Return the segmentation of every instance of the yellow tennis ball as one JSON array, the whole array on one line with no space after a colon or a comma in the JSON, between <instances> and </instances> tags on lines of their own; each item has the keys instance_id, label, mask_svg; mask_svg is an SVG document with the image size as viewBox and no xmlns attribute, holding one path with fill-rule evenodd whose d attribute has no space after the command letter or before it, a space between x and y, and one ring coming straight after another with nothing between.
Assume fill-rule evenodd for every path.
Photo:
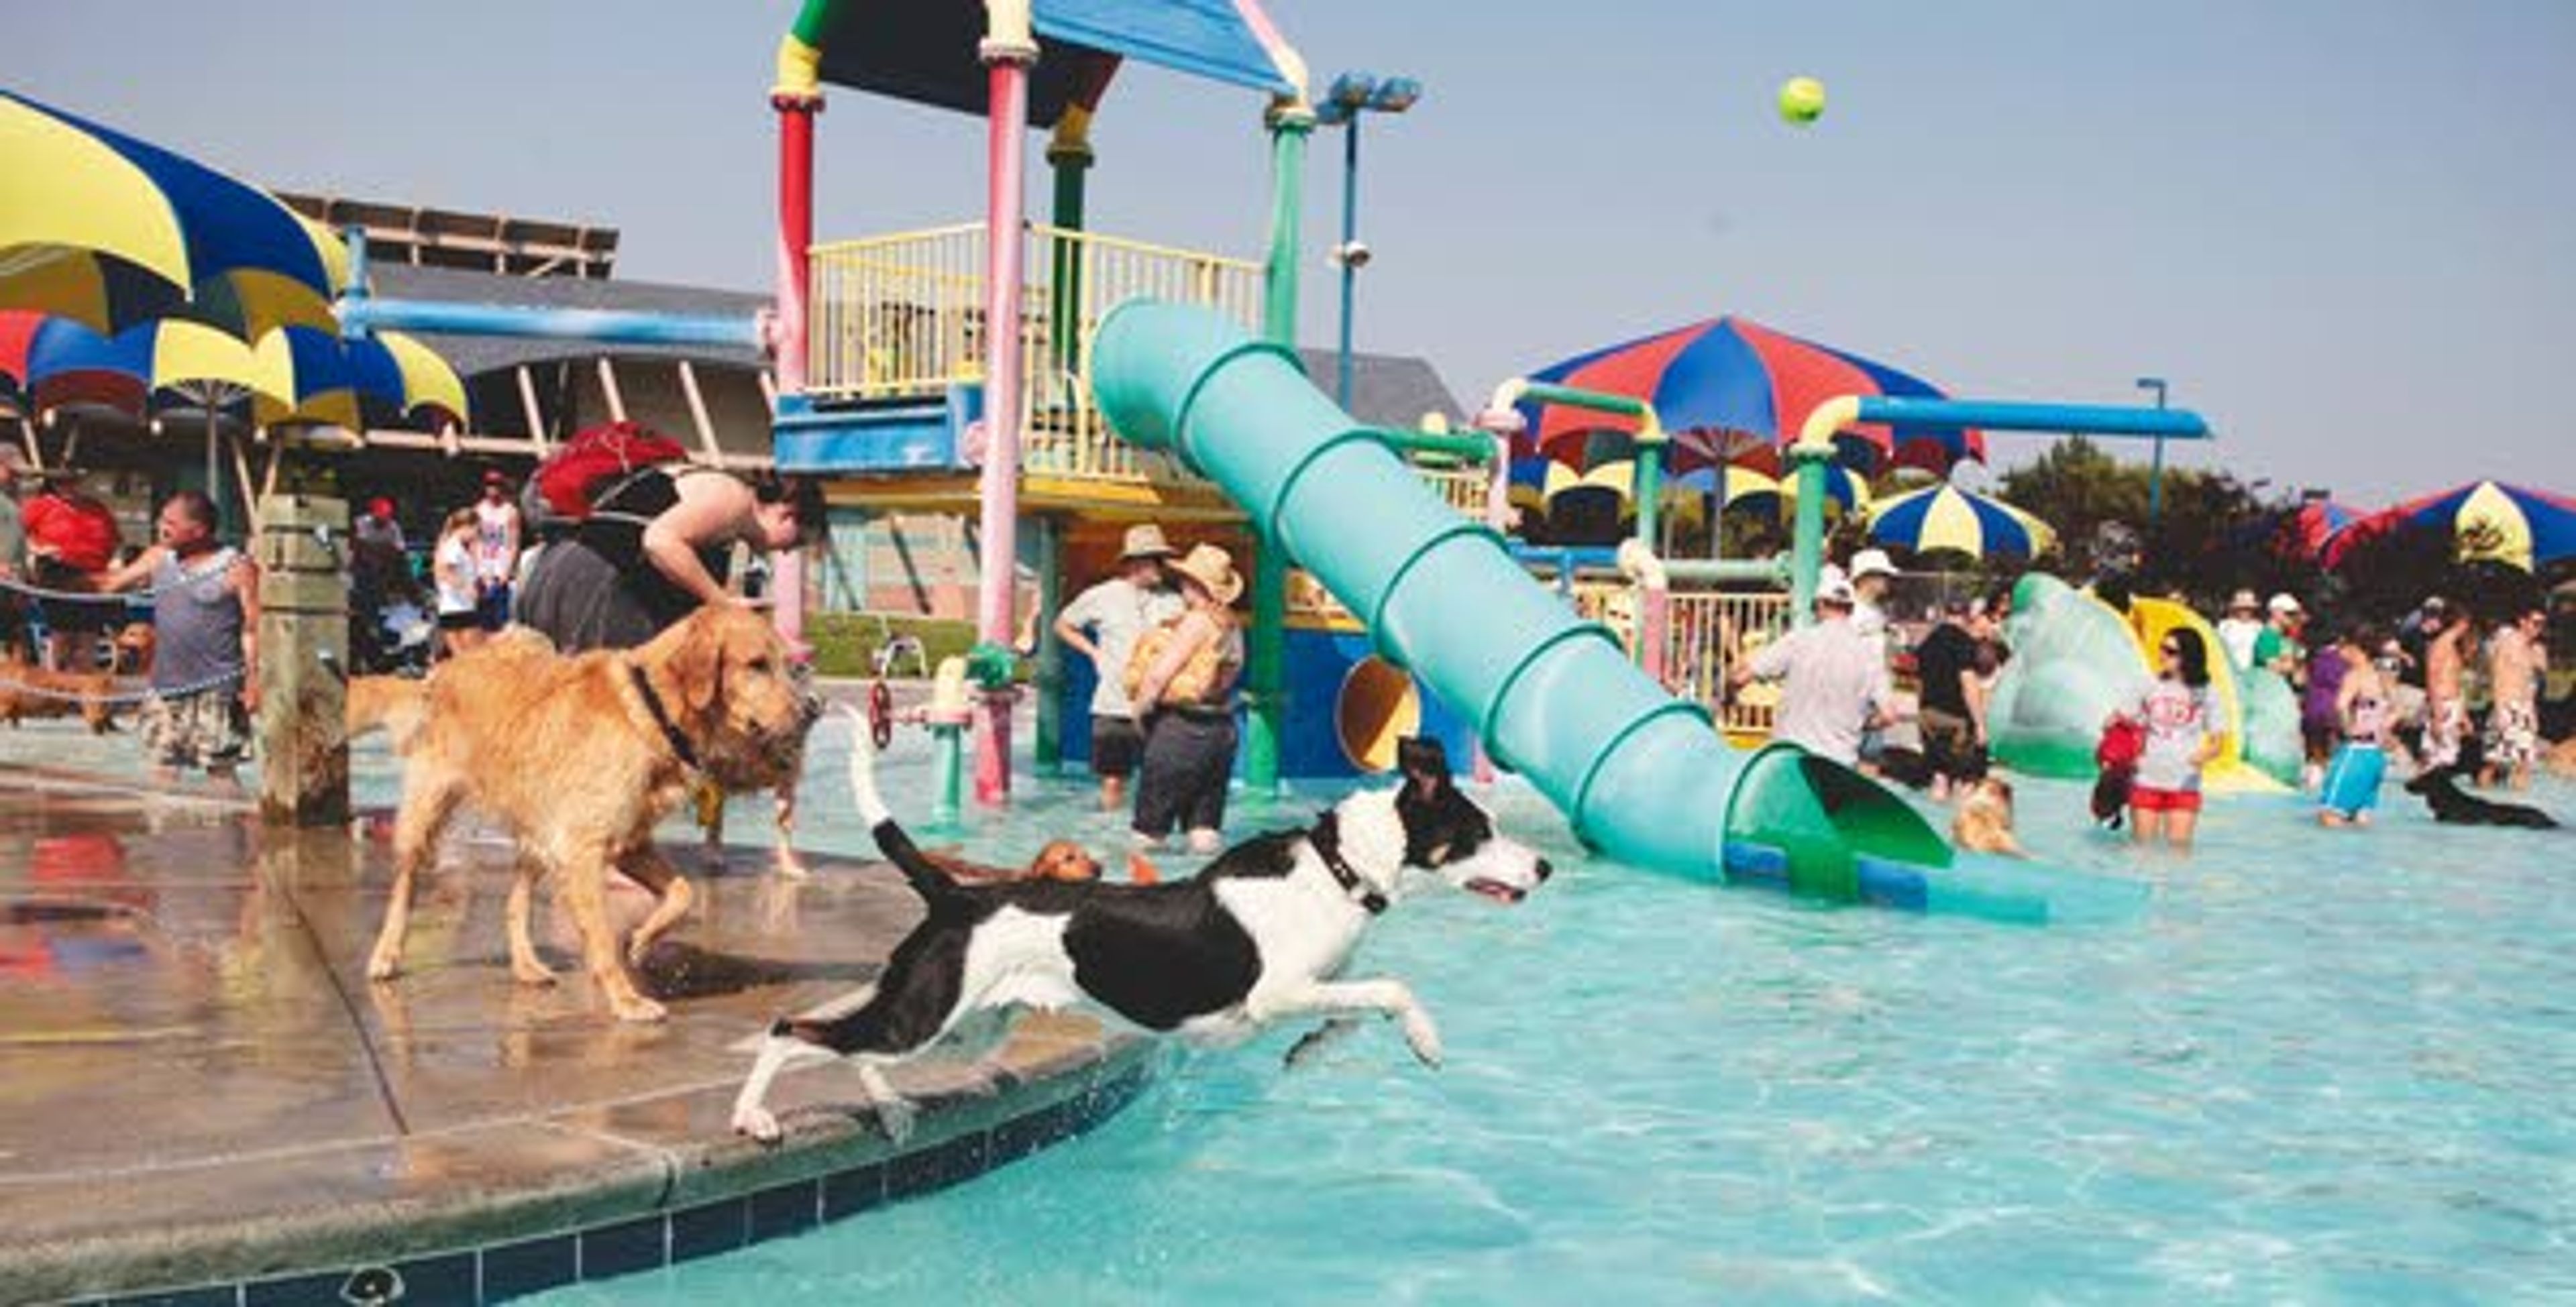
<instances>
[{"instance_id":1,"label":"yellow tennis ball","mask_svg":"<svg viewBox=\"0 0 2576 1307\"><path fill-rule=\"evenodd\" d=\"M1815 78L1801 76L1790 79L1781 88L1778 99L1779 112L1785 122L1798 126L1812 124L1821 116L1825 106L1825 89Z\"/></svg>"}]
</instances>

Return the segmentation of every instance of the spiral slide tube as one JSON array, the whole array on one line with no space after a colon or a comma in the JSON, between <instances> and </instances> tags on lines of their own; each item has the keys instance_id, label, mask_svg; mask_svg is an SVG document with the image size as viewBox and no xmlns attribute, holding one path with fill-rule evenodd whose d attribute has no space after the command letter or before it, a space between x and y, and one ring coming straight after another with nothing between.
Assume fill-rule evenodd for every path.
<instances>
[{"instance_id":1,"label":"spiral slide tube","mask_svg":"<svg viewBox=\"0 0 2576 1307\"><path fill-rule=\"evenodd\" d=\"M1367 626L1383 655L1418 674L1472 723L1496 761L1523 774L1564 814L1587 845L1630 865L1835 899L2019 921L2113 916L2134 902L2132 887L1993 859L1958 858L1909 805L1858 774L1785 744L1746 753L1726 745L1699 704L1672 699L1634 667L1606 629L1581 621L1514 563L1499 535L1442 504L1380 438L1316 391L1288 349L1253 341L1227 320L1197 308L1131 300L1104 320L1093 355L1095 394L1115 429L1132 442L1170 452L1221 486Z\"/></svg>"}]
</instances>

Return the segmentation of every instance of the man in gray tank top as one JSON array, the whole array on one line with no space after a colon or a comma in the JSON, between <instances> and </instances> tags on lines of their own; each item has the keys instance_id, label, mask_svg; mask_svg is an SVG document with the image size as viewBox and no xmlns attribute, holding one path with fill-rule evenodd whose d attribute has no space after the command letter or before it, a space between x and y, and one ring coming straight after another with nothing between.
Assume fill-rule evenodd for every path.
<instances>
[{"instance_id":1,"label":"man in gray tank top","mask_svg":"<svg viewBox=\"0 0 2576 1307\"><path fill-rule=\"evenodd\" d=\"M203 769L217 783L237 786L233 771L248 750L251 714L258 707L258 571L249 557L216 541L217 510L203 493L185 489L165 500L156 519L157 543L107 576L103 588L119 592L148 580L154 592L155 651L149 695L142 710L143 739L162 781L176 781L181 767Z\"/></svg>"}]
</instances>

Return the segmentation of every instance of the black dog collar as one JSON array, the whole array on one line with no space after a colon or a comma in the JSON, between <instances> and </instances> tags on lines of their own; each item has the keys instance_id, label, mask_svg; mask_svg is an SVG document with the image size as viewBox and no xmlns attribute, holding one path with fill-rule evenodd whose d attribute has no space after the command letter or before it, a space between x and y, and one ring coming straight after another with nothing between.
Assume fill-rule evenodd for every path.
<instances>
[{"instance_id":1,"label":"black dog collar","mask_svg":"<svg viewBox=\"0 0 2576 1307\"><path fill-rule=\"evenodd\" d=\"M651 717L681 764L690 770L700 770L701 766L693 748L687 738L679 729L659 696L651 686L644 670L640 665L629 663L627 667L631 682L647 708Z\"/></svg>"},{"instance_id":2,"label":"black dog collar","mask_svg":"<svg viewBox=\"0 0 2576 1307\"><path fill-rule=\"evenodd\" d=\"M1372 915L1381 914L1390 906L1385 896L1367 883L1351 866L1339 849L1337 815L1328 810L1310 834L1310 841L1334 878L1349 896Z\"/></svg>"}]
</instances>

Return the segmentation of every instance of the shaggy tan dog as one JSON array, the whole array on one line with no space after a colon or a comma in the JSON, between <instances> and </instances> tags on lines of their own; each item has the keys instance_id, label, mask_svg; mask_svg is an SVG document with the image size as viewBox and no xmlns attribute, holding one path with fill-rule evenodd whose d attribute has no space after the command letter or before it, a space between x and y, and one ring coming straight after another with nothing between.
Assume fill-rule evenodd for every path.
<instances>
[{"instance_id":1,"label":"shaggy tan dog","mask_svg":"<svg viewBox=\"0 0 2576 1307\"><path fill-rule=\"evenodd\" d=\"M109 673L74 673L58 672L0 656L0 719L14 727L26 720L79 717L98 735L113 731L116 681Z\"/></svg>"},{"instance_id":2,"label":"shaggy tan dog","mask_svg":"<svg viewBox=\"0 0 2576 1307\"><path fill-rule=\"evenodd\" d=\"M375 730L385 730L397 752L406 749L426 710L429 692L427 680L395 676L371 675L349 677L345 689L345 735L353 741Z\"/></svg>"},{"instance_id":3,"label":"shaggy tan dog","mask_svg":"<svg viewBox=\"0 0 2576 1307\"><path fill-rule=\"evenodd\" d=\"M394 833L395 884L368 970L371 980L388 981L400 972L413 884L457 808L467 804L512 830L522 855L506 909L513 976L524 984L550 984L556 977L537 957L528 930L533 883L551 871L560 877L557 896L581 935L585 967L620 1020L653 1022L666 1014L661 1004L639 993L626 967L685 914L695 895L652 844L653 826L683 803L706 758L799 748L818 711L791 675L787 647L760 614L719 605L696 612L639 649L563 656L534 633L505 634L444 664L428 684L427 708L407 751L405 785ZM605 906L611 867L652 891L658 901L620 956Z\"/></svg>"},{"instance_id":4,"label":"shaggy tan dog","mask_svg":"<svg viewBox=\"0 0 2576 1307\"><path fill-rule=\"evenodd\" d=\"M2025 856L2026 852L2018 843L2014 825L2013 791L2008 782L1988 775L1962 788L1952 829L1952 839L1959 847L1978 852Z\"/></svg>"}]
</instances>

